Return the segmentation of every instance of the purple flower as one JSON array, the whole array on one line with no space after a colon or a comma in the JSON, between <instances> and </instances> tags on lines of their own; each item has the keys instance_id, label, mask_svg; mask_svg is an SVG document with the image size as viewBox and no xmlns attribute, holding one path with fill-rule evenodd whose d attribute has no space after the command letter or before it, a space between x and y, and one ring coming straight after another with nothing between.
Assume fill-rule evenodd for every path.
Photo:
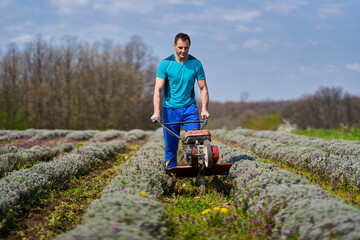
<instances>
[{"instance_id":1,"label":"purple flower","mask_svg":"<svg viewBox=\"0 0 360 240\"><path fill-rule=\"evenodd\" d=\"M113 225L109 227L111 230L116 231L120 231L121 229L119 226Z\"/></svg>"},{"instance_id":2,"label":"purple flower","mask_svg":"<svg viewBox=\"0 0 360 240\"><path fill-rule=\"evenodd\" d=\"M221 229L218 228L215 230L216 234L220 233Z\"/></svg>"}]
</instances>

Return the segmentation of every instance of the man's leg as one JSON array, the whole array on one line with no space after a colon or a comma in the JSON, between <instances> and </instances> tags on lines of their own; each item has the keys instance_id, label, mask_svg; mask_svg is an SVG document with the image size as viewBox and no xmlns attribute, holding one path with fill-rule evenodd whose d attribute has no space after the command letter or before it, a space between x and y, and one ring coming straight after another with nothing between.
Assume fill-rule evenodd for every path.
<instances>
[{"instance_id":1,"label":"man's leg","mask_svg":"<svg viewBox=\"0 0 360 240\"><path fill-rule=\"evenodd\" d=\"M178 166L177 165L177 155L179 139L171 135L164 129L163 132L164 132L165 148L165 157L166 167L167 169ZM163 109L163 123L179 122L181 121L181 117L178 112L179 112L178 109L164 108ZM178 124L174 125L167 125L167 129L168 128L172 131L178 135L180 134L181 125Z\"/></svg>"},{"instance_id":2,"label":"man's leg","mask_svg":"<svg viewBox=\"0 0 360 240\"><path fill-rule=\"evenodd\" d=\"M199 121L199 115L198 110L195 103L192 104L184 108L183 115L183 121ZM200 123L186 123L188 124L183 124L183 128L184 128L186 132L189 131L200 128Z\"/></svg>"}]
</instances>

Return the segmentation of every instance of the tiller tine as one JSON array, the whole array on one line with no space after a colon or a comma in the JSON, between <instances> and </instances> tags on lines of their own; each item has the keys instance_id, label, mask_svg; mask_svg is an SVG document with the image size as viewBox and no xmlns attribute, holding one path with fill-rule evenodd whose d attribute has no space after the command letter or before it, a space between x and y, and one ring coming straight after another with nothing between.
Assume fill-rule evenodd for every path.
<instances>
[{"instance_id":1,"label":"tiller tine","mask_svg":"<svg viewBox=\"0 0 360 240\"><path fill-rule=\"evenodd\" d=\"M190 166L178 166L166 170L166 173L170 175L175 175L175 176L180 178L193 177L197 177L198 175L198 169L196 169ZM208 168L205 169L205 176L220 175L225 175L229 173L229 170L232 165L233 164L224 163L226 164L213 164L212 167Z\"/></svg>"}]
</instances>

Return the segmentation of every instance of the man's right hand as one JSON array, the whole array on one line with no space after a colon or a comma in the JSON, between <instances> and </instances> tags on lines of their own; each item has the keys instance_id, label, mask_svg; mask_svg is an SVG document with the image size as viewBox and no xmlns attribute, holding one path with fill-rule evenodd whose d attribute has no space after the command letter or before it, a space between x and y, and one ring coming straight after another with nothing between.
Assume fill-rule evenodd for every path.
<instances>
[{"instance_id":1,"label":"man's right hand","mask_svg":"<svg viewBox=\"0 0 360 240\"><path fill-rule=\"evenodd\" d=\"M160 121L160 114L158 114L154 113L151 117L151 120L154 124L156 122L155 119L159 119Z\"/></svg>"}]
</instances>

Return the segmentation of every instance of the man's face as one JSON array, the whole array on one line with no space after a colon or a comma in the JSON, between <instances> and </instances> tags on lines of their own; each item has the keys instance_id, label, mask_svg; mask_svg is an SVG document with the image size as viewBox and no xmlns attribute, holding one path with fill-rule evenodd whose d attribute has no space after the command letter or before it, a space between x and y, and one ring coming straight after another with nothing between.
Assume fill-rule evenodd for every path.
<instances>
[{"instance_id":1,"label":"man's face","mask_svg":"<svg viewBox=\"0 0 360 240\"><path fill-rule=\"evenodd\" d=\"M183 40L179 38L176 44L174 44L174 48L176 52L176 55L181 59L179 60L185 61L187 59L190 46L190 44L188 40L184 41Z\"/></svg>"}]
</instances>

